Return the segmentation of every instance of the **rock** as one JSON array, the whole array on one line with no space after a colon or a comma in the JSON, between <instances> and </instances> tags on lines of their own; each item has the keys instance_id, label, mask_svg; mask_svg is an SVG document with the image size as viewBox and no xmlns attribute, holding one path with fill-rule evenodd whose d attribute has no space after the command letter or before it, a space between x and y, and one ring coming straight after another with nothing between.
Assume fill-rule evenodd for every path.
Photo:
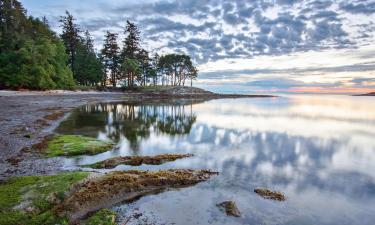
<instances>
[{"instance_id":1,"label":"rock","mask_svg":"<svg viewBox=\"0 0 375 225\"><path fill-rule=\"evenodd\" d=\"M258 188L253 191L265 199L267 199L279 201L285 201L286 199L285 195L284 194L280 192L274 191L264 188Z\"/></svg>"},{"instance_id":2,"label":"rock","mask_svg":"<svg viewBox=\"0 0 375 225\"><path fill-rule=\"evenodd\" d=\"M29 213L38 214L40 213L40 211L37 207L33 206L28 206L30 207L25 208L25 211Z\"/></svg>"},{"instance_id":3,"label":"rock","mask_svg":"<svg viewBox=\"0 0 375 225\"><path fill-rule=\"evenodd\" d=\"M134 156L116 157L101 161L91 165L86 165L86 167L90 167L96 169L110 169L114 168L119 165L124 165L139 166L143 164L152 165L160 165L167 162L175 161L175 160L194 156L191 154L161 154L163 155L149 156Z\"/></svg>"},{"instance_id":4,"label":"rock","mask_svg":"<svg viewBox=\"0 0 375 225\"><path fill-rule=\"evenodd\" d=\"M56 192L51 193L50 195L48 195L46 199L50 204L55 205L60 204L61 202L61 200Z\"/></svg>"},{"instance_id":5,"label":"rock","mask_svg":"<svg viewBox=\"0 0 375 225\"><path fill-rule=\"evenodd\" d=\"M233 201L225 201L216 205L221 209L225 211L228 216L240 217L241 215L241 213L236 205L237 204Z\"/></svg>"},{"instance_id":6,"label":"rock","mask_svg":"<svg viewBox=\"0 0 375 225\"><path fill-rule=\"evenodd\" d=\"M62 203L57 206L54 210L58 215L62 217L66 216L72 223L84 217L88 214L94 212L103 208L107 208L121 202L134 200L142 196L166 191L172 188L181 188L195 185L200 182L206 181L211 177L219 173L205 170L172 169L174 170L146 171L135 170L123 171L117 171L99 175L95 177L91 178L80 184L74 185Z\"/></svg>"}]
</instances>

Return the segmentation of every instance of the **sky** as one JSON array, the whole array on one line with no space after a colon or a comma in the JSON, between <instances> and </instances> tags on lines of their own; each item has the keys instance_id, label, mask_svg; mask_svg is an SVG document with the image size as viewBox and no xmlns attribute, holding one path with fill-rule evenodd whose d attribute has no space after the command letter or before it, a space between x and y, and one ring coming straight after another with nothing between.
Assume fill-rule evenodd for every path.
<instances>
[{"instance_id":1,"label":"sky","mask_svg":"<svg viewBox=\"0 0 375 225\"><path fill-rule=\"evenodd\" d=\"M94 36L96 49L100 49L106 31L117 32L122 40L126 20L134 21L140 29L143 47L150 52L162 54L173 53L185 53L191 56L199 70L196 86L219 92L298 93L359 93L375 91L375 0L212 0L78 0L21 0L28 13L36 17L46 16L55 32L60 32L58 21L67 9L76 19L82 30L88 30Z\"/></svg>"}]
</instances>

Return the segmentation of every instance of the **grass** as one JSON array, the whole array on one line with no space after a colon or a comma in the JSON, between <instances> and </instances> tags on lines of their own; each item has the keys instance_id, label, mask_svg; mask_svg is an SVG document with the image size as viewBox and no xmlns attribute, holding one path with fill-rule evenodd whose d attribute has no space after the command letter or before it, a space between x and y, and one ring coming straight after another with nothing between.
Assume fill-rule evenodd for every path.
<instances>
[{"instance_id":1,"label":"grass","mask_svg":"<svg viewBox=\"0 0 375 225\"><path fill-rule=\"evenodd\" d=\"M67 218L57 218L52 211L55 204L51 199L51 196L56 196L54 201L62 201L64 197L64 193L68 191L71 185L87 177L89 173L83 172L74 172L70 173L64 173L48 176L36 176L14 177L4 182L0 183L0 225L15 224L13 225L34 224L67 224Z\"/></svg>"},{"instance_id":2,"label":"grass","mask_svg":"<svg viewBox=\"0 0 375 225\"><path fill-rule=\"evenodd\" d=\"M94 138L81 136L77 135L58 135L48 142L47 147L45 151L48 157L65 156L88 155L93 155L101 153L110 150L114 145L113 143L105 141L101 141Z\"/></svg>"}]
</instances>

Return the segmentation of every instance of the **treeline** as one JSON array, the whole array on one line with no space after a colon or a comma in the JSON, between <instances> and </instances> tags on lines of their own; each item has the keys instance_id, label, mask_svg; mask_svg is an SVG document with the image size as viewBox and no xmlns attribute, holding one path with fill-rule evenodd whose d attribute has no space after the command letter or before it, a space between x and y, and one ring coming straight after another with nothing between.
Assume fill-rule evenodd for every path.
<instances>
[{"instance_id":1,"label":"treeline","mask_svg":"<svg viewBox=\"0 0 375 225\"><path fill-rule=\"evenodd\" d=\"M28 16L21 3L16 0L0 0L0 88L15 88L52 89L56 88L69 89L74 88L78 85L87 86L118 86L129 87L155 85L185 85L187 80L191 81L197 77L197 70L194 66L189 56L182 54L170 54L160 56L156 53L152 55L141 47L140 32L135 24L127 20L124 32L125 39L119 42L117 33L107 31L102 49L98 52L95 51L93 38L88 31L84 31L76 24L73 16L68 11L59 21L63 32L59 36L51 30L46 19L35 18Z\"/></svg>"}]
</instances>

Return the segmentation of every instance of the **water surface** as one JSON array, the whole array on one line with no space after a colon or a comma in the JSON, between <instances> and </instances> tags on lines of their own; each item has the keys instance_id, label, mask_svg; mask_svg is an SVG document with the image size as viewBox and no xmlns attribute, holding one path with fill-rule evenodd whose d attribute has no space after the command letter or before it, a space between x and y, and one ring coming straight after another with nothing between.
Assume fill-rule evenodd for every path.
<instances>
[{"instance_id":1,"label":"water surface","mask_svg":"<svg viewBox=\"0 0 375 225\"><path fill-rule=\"evenodd\" d=\"M154 155L164 153L194 153L194 157L180 160L159 166L141 166L136 168L152 170L172 168L201 168L219 171L220 175L208 181L192 187L144 197L134 203L113 207L119 212L120 220L129 224L170 224L339 224L375 224L375 99L370 97L326 96L289 96L277 98L237 99L226 99L203 102L177 102L170 104L151 102L117 103L88 105L77 109L56 129L57 133L72 134L80 134L116 142L117 146L114 150L94 156L83 156L66 160L66 167L76 167L116 156L137 155ZM262 199L252 191L259 187L265 187L284 192L288 199L284 202L276 202ZM228 217L214 205L226 200L234 200L243 214L241 218ZM129 166L118 166L114 170L121 170L134 168Z\"/></svg>"}]
</instances>

